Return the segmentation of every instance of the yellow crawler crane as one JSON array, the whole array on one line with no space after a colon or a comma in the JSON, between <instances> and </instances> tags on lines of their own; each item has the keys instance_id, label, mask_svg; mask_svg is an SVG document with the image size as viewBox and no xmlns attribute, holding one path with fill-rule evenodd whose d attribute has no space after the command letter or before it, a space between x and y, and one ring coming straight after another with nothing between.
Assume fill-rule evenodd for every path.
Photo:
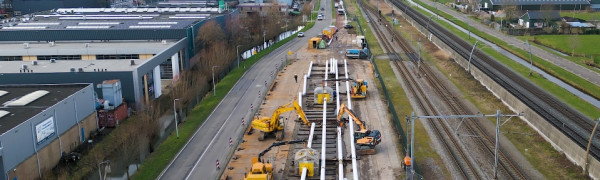
<instances>
[{"instance_id":1,"label":"yellow crawler crane","mask_svg":"<svg viewBox=\"0 0 600 180\"><path fill-rule=\"evenodd\" d=\"M351 82L353 83L352 85L351 98L355 99L359 99L366 98L367 92L367 86L368 88L367 82L362 79L356 79L358 80Z\"/></svg>"},{"instance_id":2,"label":"yellow crawler crane","mask_svg":"<svg viewBox=\"0 0 600 180\"><path fill-rule=\"evenodd\" d=\"M273 166L272 162L264 162L264 160L262 160L262 156L263 156L274 147L289 144L294 144L299 143L306 142L306 140L294 140L290 141L275 142L270 146L261 152L257 157L253 157L252 160L252 166L250 171L245 175L244 180L272 180L273 178Z\"/></svg>"},{"instance_id":3,"label":"yellow crawler crane","mask_svg":"<svg viewBox=\"0 0 600 180\"><path fill-rule=\"evenodd\" d=\"M346 105L342 103L339 111L337 120L340 126L343 127L344 120L342 120L344 114L348 114L353 120L361 129L354 131L354 140L356 144L356 149L358 154L366 155L375 154L376 152L375 146L381 142L381 133L377 130L367 130L363 122L359 118L355 116L353 112L345 106Z\"/></svg>"},{"instance_id":4,"label":"yellow crawler crane","mask_svg":"<svg viewBox=\"0 0 600 180\"><path fill-rule=\"evenodd\" d=\"M262 132L258 139L260 141L264 140L267 135L275 133L276 139L278 141L282 140L284 135L283 131L285 126L284 123L284 118L280 116L283 113L294 110L296 111L302 121L309 126L311 125L308 121L304 112L296 100L291 103L285 104L274 111L271 117L258 117L253 120L251 124L252 128L253 128Z\"/></svg>"}]
</instances>

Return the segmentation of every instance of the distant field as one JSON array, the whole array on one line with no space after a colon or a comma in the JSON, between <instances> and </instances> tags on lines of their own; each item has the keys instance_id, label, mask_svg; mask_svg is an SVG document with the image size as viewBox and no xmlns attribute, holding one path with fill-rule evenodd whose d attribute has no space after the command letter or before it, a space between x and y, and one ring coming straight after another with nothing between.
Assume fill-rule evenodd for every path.
<instances>
[{"instance_id":1,"label":"distant field","mask_svg":"<svg viewBox=\"0 0 600 180\"><path fill-rule=\"evenodd\" d=\"M560 14L561 17L567 16L572 17L574 16L576 18L583 19L587 21L594 20L600 20L600 12L575 12L575 14L573 14L573 11L562 11Z\"/></svg>"},{"instance_id":2,"label":"distant field","mask_svg":"<svg viewBox=\"0 0 600 180\"><path fill-rule=\"evenodd\" d=\"M566 53L571 54L572 48L573 47L569 44L571 35L539 35L537 36L533 36L537 43L553 48ZM600 50L598 50L598 42L600 42L600 35L576 35L579 42L575 49L575 54L600 54Z\"/></svg>"}]
</instances>

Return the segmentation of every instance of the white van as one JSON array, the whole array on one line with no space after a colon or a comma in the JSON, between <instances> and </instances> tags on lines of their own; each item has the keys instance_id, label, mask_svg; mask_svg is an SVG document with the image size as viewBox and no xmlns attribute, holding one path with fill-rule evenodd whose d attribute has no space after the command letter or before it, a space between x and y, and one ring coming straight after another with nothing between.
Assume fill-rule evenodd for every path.
<instances>
[{"instance_id":1,"label":"white van","mask_svg":"<svg viewBox=\"0 0 600 180\"><path fill-rule=\"evenodd\" d=\"M317 17L317 20L323 20L324 19L323 15L319 14Z\"/></svg>"}]
</instances>

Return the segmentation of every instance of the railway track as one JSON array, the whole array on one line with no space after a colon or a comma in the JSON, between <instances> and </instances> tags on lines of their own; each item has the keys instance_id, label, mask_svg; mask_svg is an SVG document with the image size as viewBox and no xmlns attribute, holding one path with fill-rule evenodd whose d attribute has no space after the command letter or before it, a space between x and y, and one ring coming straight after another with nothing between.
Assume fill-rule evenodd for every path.
<instances>
[{"instance_id":1,"label":"railway track","mask_svg":"<svg viewBox=\"0 0 600 180\"><path fill-rule=\"evenodd\" d=\"M473 66L477 68L491 78L497 83L502 86L509 92L516 97L558 129L582 148L586 149L589 136L593 127L593 121L583 115L554 97L550 94L536 86L520 75L496 61L479 50L475 50L471 61ZM440 25L434 22L429 23L428 18L402 2L398 0L391 0L392 3L422 26L426 28L433 34L458 53L464 58L468 58L472 45L453 34ZM590 151L591 156L600 161L600 142L597 136L592 143Z\"/></svg>"},{"instance_id":2,"label":"railway track","mask_svg":"<svg viewBox=\"0 0 600 180\"><path fill-rule=\"evenodd\" d=\"M476 169L465 153L460 147L458 140L454 136L451 129L444 125L441 119L428 119L427 121L434 130L436 137L442 141L442 146L449 155L454 165L459 171L463 179L481 179ZM408 86L408 90L415 95L418 104L420 108L425 114L432 115L438 114L436 109L423 90L419 85L407 67L401 62L402 58L398 55L390 42L386 40L380 41L380 42L398 69L402 73L404 83ZM359 1L359 3L363 9L367 9L366 13L371 22L379 23L373 16L376 16L376 11ZM374 31L382 40L386 37L383 31L376 24L374 27ZM406 54L410 57L415 55ZM392 27L388 25L387 27Z\"/></svg>"},{"instance_id":3,"label":"railway track","mask_svg":"<svg viewBox=\"0 0 600 180\"><path fill-rule=\"evenodd\" d=\"M466 107L452 94L450 92L446 86L442 84L440 80L435 76L424 76L425 78L433 88L432 88L435 92L447 105L454 114L462 115L475 114L468 111ZM479 119L469 118L465 126L469 134L473 134L484 138L477 138L478 143L482 145L489 157L494 157L495 137L492 135L485 132L483 127L478 120ZM498 152L500 172L501 170L513 179L527 179L525 173L521 172L521 168L517 167L504 153L502 149ZM412 47L402 38L397 38L395 42L407 55L412 62L417 65L419 58ZM432 69L428 66L416 66L426 74L433 74ZM376 12L373 8L368 6L366 7L372 14ZM388 28L385 29L390 33L395 33L395 30ZM385 27L391 27L387 21L381 22L388 25ZM395 62L398 68L402 62Z\"/></svg>"},{"instance_id":4,"label":"railway track","mask_svg":"<svg viewBox=\"0 0 600 180\"><path fill-rule=\"evenodd\" d=\"M306 95L302 98L303 108L308 120L316 123L312 146L313 149L321 151L322 134L322 130L326 128L326 152L325 179L333 180L338 177L337 140L337 117L335 114L335 103L331 104L327 104L327 112L326 119L327 123L324 125L322 124L323 108L323 104L316 104L313 99L314 95L314 90L316 87L321 85L321 80L323 80L325 75L325 65L314 63L311 77L307 79L308 82ZM294 137L296 139L309 139L310 127L300 122L301 125L295 130ZM289 172L289 175L287 179L294 179L298 174L294 172ZM295 145L294 148L296 150L291 152L297 152L297 150L304 149L304 145ZM313 177L309 177L306 179L318 179L319 175ZM286 169L293 170L296 169L292 166ZM341 98L346 98L346 95L340 94ZM330 83L329 87L330 87L337 91ZM290 157L294 157L290 153Z\"/></svg>"}]
</instances>

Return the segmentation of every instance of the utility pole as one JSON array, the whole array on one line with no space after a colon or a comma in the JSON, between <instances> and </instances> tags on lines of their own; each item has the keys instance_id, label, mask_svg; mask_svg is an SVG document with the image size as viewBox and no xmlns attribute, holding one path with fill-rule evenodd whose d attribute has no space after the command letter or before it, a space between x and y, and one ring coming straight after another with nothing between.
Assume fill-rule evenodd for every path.
<instances>
[{"instance_id":1,"label":"utility pole","mask_svg":"<svg viewBox=\"0 0 600 180\"><path fill-rule=\"evenodd\" d=\"M415 167L414 160L414 140L414 119L411 119L411 136L410 154L410 167L411 165L410 172L410 179L412 180L414 177L414 165ZM415 117L415 115L413 111L411 114L411 117Z\"/></svg>"}]
</instances>

